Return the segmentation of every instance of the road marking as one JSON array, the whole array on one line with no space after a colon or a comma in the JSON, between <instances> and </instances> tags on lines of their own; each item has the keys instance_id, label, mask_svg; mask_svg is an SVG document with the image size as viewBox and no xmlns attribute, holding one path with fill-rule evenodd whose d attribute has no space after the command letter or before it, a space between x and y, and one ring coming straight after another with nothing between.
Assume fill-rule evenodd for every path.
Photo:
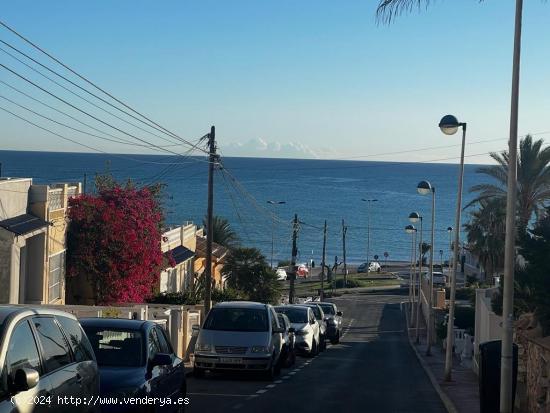
<instances>
[{"instance_id":1,"label":"road marking","mask_svg":"<svg viewBox=\"0 0 550 413\"><path fill-rule=\"evenodd\" d=\"M267 390L265 389L259 389L261 390L257 390L256 393L257 394L262 394L267 392Z\"/></svg>"},{"instance_id":2,"label":"road marking","mask_svg":"<svg viewBox=\"0 0 550 413\"><path fill-rule=\"evenodd\" d=\"M272 388L276 387L276 384L270 384L265 387L267 388Z\"/></svg>"},{"instance_id":3,"label":"road marking","mask_svg":"<svg viewBox=\"0 0 550 413\"><path fill-rule=\"evenodd\" d=\"M250 397L250 395L246 394L232 394L212 393L189 393L188 391L187 395L196 396L212 396L231 397Z\"/></svg>"},{"instance_id":4,"label":"road marking","mask_svg":"<svg viewBox=\"0 0 550 413\"><path fill-rule=\"evenodd\" d=\"M246 401L251 400L255 398L259 396L256 394L254 394L249 396L245 399L248 400Z\"/></svg>"},{"instance_id":5,"label":"road marking","mask_svg":"<svg viewBox=\"0 0 550 413\"><path fill-rule=\"evenodd\" d=\"M291 377L288 375L282 377L283 380L288 379Z\"/></svg>"},{"instance_id":6,"label":"road marking","mask_svg":"<svg viewBox=\"0 0 550 413\"><path fill-rule=\"evenodd\" d=\"M233 410L236 410L241 409L244 405L241 403L238 404L233 406Z\"/></svg>"},{"instance_id":7,"label":"road marking","mask_svg":"<svg viewBox=\"0 0 550 413\"><path fill-rule=\"evenodd\" d=\"M295 375L296 373L294 370L293 372L289 372L289 375Z\"/></svg>"}]
</instances>

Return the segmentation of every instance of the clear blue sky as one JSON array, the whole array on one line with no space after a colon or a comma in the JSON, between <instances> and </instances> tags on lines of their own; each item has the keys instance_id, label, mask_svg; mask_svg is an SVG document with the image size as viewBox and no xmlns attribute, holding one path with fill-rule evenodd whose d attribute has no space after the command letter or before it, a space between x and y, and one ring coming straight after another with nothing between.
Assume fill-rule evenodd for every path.
<instances>
[{"instance_id":1,"label":"clear blue sky","mask_svg":"<svg viewBox=\"0 0 550 413\"><path fill-rule=\"evenodd\" d=\"M325 157L349 157L458 143L458 137L444 137L435 126L442 114L452 113L468 123L469 141L503 138L499 141L468 146L468 154L504 149L508 132L514 8L514 0L451 0L434 2L427 10L400 17L390 26L376 24L375 11L378 1L302 1L290 0L268 1L145 1L133 0L55 1L3 1L1 19L85 75L161 123L190 139L199 138L215 123L220 144L230 154L255 154L250 141L260 139L269 143L300 144ZM550 131L550 49L547 42L550 4L542 1L525 1L520 112L520 133ZM84 150L0 113L2 149ZM416 153L368 158L383 160L428 160L457 155L458 147ZM57 130L105 150L120 152L139 151ZM42 96L0 68L0 79L22 86L34 96ZM38 80L5 54L0 52L0 61ZM0 29L0 39L25 47L4 29ZM469 157L471 163L485 162L487 157ZM18 97L0 85L0 91L7 96ZM263 151L261 156L278 156L277 151Z\"/></svg>"}]
</instances>

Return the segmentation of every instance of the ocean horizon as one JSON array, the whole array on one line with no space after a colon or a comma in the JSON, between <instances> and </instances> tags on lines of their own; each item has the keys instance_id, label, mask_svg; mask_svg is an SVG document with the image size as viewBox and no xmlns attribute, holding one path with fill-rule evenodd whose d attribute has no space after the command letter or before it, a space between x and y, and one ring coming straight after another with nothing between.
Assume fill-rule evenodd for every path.
<instances>
[{"instance_id":1,"label":"ocean horizon","mask_svg":"<svg viewBox=\"0 0 550 413\"><path fill-rule=\"evenodd\" d=\"M404 232L410 212L417 211L424 216L424 241L429 241L431 210L431 196L420 196L415 189L420 180L429 180L436 189L435 262L449 259L449 234L446 227L454 226L458 172L458 164L408 162L237 157L222 156L222 168L217 168L215 175L214 213L228 219L244 245L259 248L269 261L271 257L272 228L275 241L274 262L290 259L291 252L292 220L296 213L301 223L298 238L299 262L313 260L320 262L323 237L322 227L326 219L328 227L326 262L334 262L335 256L342 260L342 218L347 227L346 236L347 262L353 265L366 261L367 237L367 204L361 198L378 199L370 207L370 258L377 254L382 261L384 252L388 252L390 260L406 261L410 259L411 236ZM201 226L206 211L208 162L204 155L184 158L164 155L106 154L71 152L2 151L0 155L3 176L32 178L36 184L63 182L87 181L86 188L88 192L93 190L93 180L96 174L111 173L120 183L130 179L139 185L162 183L166 185L163 200L166 224L172 227L190 220ZM463 206L472 198L468 188L488 178L474 172L480 165L467 164L465 168ZM268 200L285 201L274 209L267 204ZM468 220L468 211L463 211L462 225ZM271 210L277 217L273 224Z\"/></svg>"}]
</instances>

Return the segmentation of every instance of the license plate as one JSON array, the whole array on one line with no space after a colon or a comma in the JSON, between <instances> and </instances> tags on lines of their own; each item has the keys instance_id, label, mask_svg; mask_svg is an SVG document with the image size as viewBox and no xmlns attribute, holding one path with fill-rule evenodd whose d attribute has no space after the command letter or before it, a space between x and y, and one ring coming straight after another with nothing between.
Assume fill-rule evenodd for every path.
<instances>
[{"instance_id":1,"label":"license plate","mask_svg":"<svg viewBox=\"0 0 550 413\"><path fill-rule=\"evenodd\" d=\"M220 363L229 364L242 364L242 359L240 358L229 358L221 357L220 359Z\"/></svg>"}]
</instances>

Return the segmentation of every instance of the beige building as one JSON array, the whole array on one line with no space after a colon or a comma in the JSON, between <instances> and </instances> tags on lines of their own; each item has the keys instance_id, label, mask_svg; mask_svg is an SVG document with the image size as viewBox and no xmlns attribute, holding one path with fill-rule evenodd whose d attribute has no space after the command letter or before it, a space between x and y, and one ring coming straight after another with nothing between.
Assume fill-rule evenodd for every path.
<instances>
[{"instance_id":1,"label":"beige building","mask_svg":"<svg viewBox=\"0 0 550 413\"><path fill-rule=\"evenodd\" d=\"M65 262L67 221L66 217L68 198L82 193L80 184L33 185L31 178L0 178L0 285L7 287L0 289L0 303L22 303L31 304L64 303L65 295Z\"/></svg>"},{"instance_id":2,"label":"beige building","mask_svg":"<svg viewBox=\"0 0 550 413\"><path fill-rule=\"evenodd\" d=\"M169 257L173 258L173 265L166 268L161 272L160 279L160 286L159 291L169 293L184 291L193 285L194 275L194 262L196 246L196 237L197 227L192 223L188 222L180 226L165 231L162 235L161 249L166 258L165 262L169 262Z\"/></svg>"}]
</instances>

